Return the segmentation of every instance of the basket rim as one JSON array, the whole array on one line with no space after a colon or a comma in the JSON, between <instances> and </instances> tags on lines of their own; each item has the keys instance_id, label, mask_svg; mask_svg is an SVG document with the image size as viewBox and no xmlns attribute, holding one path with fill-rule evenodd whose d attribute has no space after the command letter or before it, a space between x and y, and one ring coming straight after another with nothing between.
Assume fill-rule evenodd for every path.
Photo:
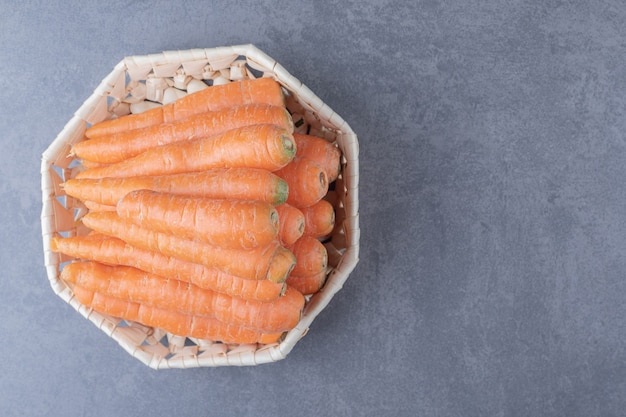
<instances>
[{"instance_id":1,"label":"basket rim","mask_svg":"<svg viewBox=\"0 0 626 417\"><path fill-rule=\"evenodd\" d=\"M100 83L78 109L42 154L41 168L42 206L41 217L44 260L49 282L55 294L61 298L117 342L130 354L153 369L253 365L274 362L284 359L307 332L314 320L341 288L359 261L359 245L360 237L358 203L358 182L359 176L357 135L348 124L307 87L268 55L252 44L208 48L168 51L157 54L125 56ZM195 67L204 62L215 62L219 64L234 58L245 57L252 66L266 69L263 74L268 73L302 104L316 111L317 117L334 131L345 158L343 176L347 191L344 204L345 214L345 232L348 244L337 266L333 271L335 278L308 302L301 320L280 343L234 353L210 355L176 355L170 358L148 353L128 341L126 328L118 326L99 313L84 307L74 298L69 288L59 279L59 269L62 262L61 256L51 251L49 243L51 236L60 230L59 225L72 220L59 218L54 206L61 204L55 199L59 194L59 179L52 174L53 165L65 168L70 164L66 157L70 145L81 140L86 125L107 112L107 97L122 83L126 84L128 74L144 74L147 66L160 69L185 66Z\"/></svg>"}]
</instances>

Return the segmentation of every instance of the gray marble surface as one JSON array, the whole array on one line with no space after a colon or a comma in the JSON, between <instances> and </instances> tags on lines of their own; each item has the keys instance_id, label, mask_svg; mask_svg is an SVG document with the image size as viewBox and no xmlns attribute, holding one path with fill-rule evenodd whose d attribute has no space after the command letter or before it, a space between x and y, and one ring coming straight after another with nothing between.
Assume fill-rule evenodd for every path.
<instances>
[{"instance_id":1,"label":"gray marble surface","mask_svg":"<svg viewBox=\"0 0 626 417\"><path fill-rule=\"evenodd\" d=\"M626 138L626 5L621 1L436 1L332 1L130 2L0 0L0 92L3 110L0 114L0 203L2 286L0 293L0 409L4 416L111 416L152 415L269 416L619 416L626 411ZM360 139L361 261L345 285L285 361L256 367L153 371L133 358L51 292L43 265L40 220L41 200L39 167L42 152L105 75L126 55L254 42L320 96L354 128Z\"/></svg>"}]
</instances>

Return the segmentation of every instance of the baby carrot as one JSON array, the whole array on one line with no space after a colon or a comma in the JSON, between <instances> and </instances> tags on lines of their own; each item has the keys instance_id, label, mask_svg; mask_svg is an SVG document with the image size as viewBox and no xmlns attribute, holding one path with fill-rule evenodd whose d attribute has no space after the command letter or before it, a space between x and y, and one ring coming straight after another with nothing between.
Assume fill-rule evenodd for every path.
<instances>
[{"instance_id":1,"label":"baby carrot","mask_svg":"<svg viewBox=\"0 0 626 417\"><path fill-rule=\"evenodd\" d=\"M310 276L318 273L321 271L326 269L328 264L328 255L327 250L323 244L318 240L310 236L304 235L292 245L288 247L295 256L296 258L296 264L292 270L291 274L295 276Z\"/></svg>"},{"instance_id":2,"label":"baby carrot","mask_svg":"<svg viewBox=\"0 0 626 417\"><path fill-rule=\"evenodd\" d=\"M323 168L317 163L307 158L297 156L285 166L274 173L288 182L289 192L286 202L298 208L310 206L321 200L328 190L328 178Z\"/></svg>"},{"instance_id":3,"label":"baby carrot","mask_svg":"<svg viewBox=\"0 0 626 417\"><path fill-rule=\"evenodd\" d=\"M149 110L142 113L123 116L116 119L107 120L94 125L87 129L85 135L90 138L135 129L166 123L171 123L196 114L242 104L261 103L276 106L284 106L284 96L280 85L274 80L270 78L262 78L253 80L244 80L223 85L213 86L191 94L179 99L172 103Z\"/></svg>"},{"instance_id":4,"label":"baby carrot","mask_svg":"<svg viewBox=\"0 0 626 417\"><path fill-rule=\"evenodd\" d=\"M341 168L340 163L341 152L339 148L323 138L299 133L294 133L294 138L298 151L298 156L309 158L322 166L326 173L329 182L334 181L338 176Z\"/></svg>"},{"instance_id":5,"label":"baby carrot","mask_svg":"<svg viewBox=\"0 0 626 417\"><path fill-rule=\"evenodd\" d=\"M298 209L286 203L276 206L279 219L279 231L278 233L279 239L283 245L291 245L303 235L305 226L305 221L303 213Z\"/></svg>"},{"instance_id":6,"label":"baby carrot","mask_svg":"<svg viewBox=\"0 0 626 417\"><path fill-rule=\"evenodd\" d=\"M261 302L242 299L204 289L185 282L149 273L132 267L116 265L107 265L95 262L71 263L69 268L64 268L60 278L89 290L113 297L169 310L174 310L195 315L212 317L225 323L231 323L269 333L273 333L290 330L298 323L304 304L304 298L298 290L288 288L284 295L271 302Z\"/></svg>"},{"instance_id":7,"label":"baby carrot","mask_svg":"<svg viewBox=\"0 0 626 417\"><path fill-rule=\"evenodd\" d=\"M51 239L51 247L53 251L65 254L77 259L90 260L113 265L121 265L130 266L157 275L168 277L193 284L199 287L230 295L235 297L266 302L274 300L283 294L285 290L285 284L272 282L266 279L260 280L251 280L228 274L218 269L209 267L152 251L132 246L120 239L96 233L89 235L63 238L58 236Z\"/></svg>"},{"instance_id":8,"label":"baby carrot","mask_svg":"<svg viewBox=\"0 0 626 417\"><path fill-rule=\"evenodd\" d=\"M300 209L303 214L304 220L304 234L317 238L320 238L326 236L331 233L335 225L335 213L334 208L329 201L322 199L311 206Z\"/></svg>"},{"instance_id":9,"label":"baby carrot","mask_svg":"<svg viewBox=\"0 0 626 417\"><path fill-rule=\"evenodd\" d=\"M202 241L209 244L227 247L246 249L267 245L277 237L279 226L278 212L271 204L260 201L225 199L209 199L201 197L190 197L146 190L135 190L125 195L117 204L117 212L120 217L133 221L140 226L156 231L174 234L183 238Z\"/></svg>"},{"instance_id":10,"label":"baby carrot","mask_svg":"<svg viewBox=\"0 0 626 417\"><path fill-rule=\"evenodd\" d=\"M252 125L226 131L218 135L165 145L149 149L138 155L120 162L102 167L88 169L78 174L75 178L129 177L147 175L158 175L200 171L209 169L235 167L247 167L264 169L274 171L286 165L293 157L296 150L292 135L286 130L273 125Z\"/></svg>"},{"instance_id":11,"label":"baby carrot","mask_svg":"<svg viewBox=\"0 0 626 417\"><path fill-rule=\"evenodd\" d=\"M297 290L304 295L311 295L316 293L322 288L326 281L327 277L327 273L325 269L314 274L306 276L300 276L290 275L287 279L287 283L288 287L293 288Z\"/></svg>"},{"instance_id":12,"label":"baby carrot","mask_svg":"<svg viewBox=\"0 0 626 417\"><path fill-rule=\"evenodd\" d=\"M81 200L113 206L126 194L132 191L142 189L164 192L174 194L220 199L224 198L265 201L273 205L278 205L285 202L288 194L288 185L284 180L267 170L241 167L242 168L225 168L186 173L166 175L130 177L121 178L109 177L94 179L69 179L61 185L65 193Z\"/></svg>"},{"instance_id":13,"label":"baby carrot","mask_svg":"<svg viewBox=\"0 0 626 417\"><path fill-rule=\"evenodd\" d=\"M101 313L142 324L147 326L164 330L176 335L233 344L264 343L275 343L281 339L282 334L264 334L258 331L231 324L224 323L210 317L193 315L132 302L94 292L79 286L74 286L73 294L80 303Z\"/></svg>"},{"instance_id":14,"label":"baby carrot","mask_svg":"<svg viewBox=\"0 0 626 417\"><path fill-rule=\"evenodd\" d=\"M252 249L236 249L217 246L182 238L174 235L155 231L138 226L132 221L120 217L114 212L103 211L101 212L90 212L83 216L82 221L85 226L97 232L121 239L133 246L152 251L160 252L168 256L176 257L191 262L222 270L226 273L249 279L270 279L274 282L284 282L293 265L283 265L281 270L273 270L273 274L269 275L274 257L286 250L276 241L269 244Z\"/></svg>"},{"instance_id":15,"label":"baby carrot","mask_svg":"<svg viewBox=\"0 0 626 417\"><path fill-rule=\"evenodd\" d=\"M70 154L94 162L106 164L115 163L137 155L150 148L180 141L219 134L232 129L255 124L272 124L282 127L290 133L293 132L293 123L290 115L284 107L254 104L229 107L217 111L201 113L170 123L166 123L102 136L79 142L73 146Z\"/></svg>"}]
</instances>

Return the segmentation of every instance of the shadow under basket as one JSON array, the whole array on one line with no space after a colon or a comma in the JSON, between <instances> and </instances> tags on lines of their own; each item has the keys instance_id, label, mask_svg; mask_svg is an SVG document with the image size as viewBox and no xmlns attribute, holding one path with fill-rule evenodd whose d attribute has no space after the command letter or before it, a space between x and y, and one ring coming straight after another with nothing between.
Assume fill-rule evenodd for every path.
<instances>
[{"instance_id":1,"label":"shadow under basket","mask_svg":"<svg viewBox=\"0 0 626 417\"><path fill-rule=\"evenodd\" d=\"M42 235L45 264L50 285L56 294L115 341L130 354L153 369L256 365L284 359L308 330L315 317L326 307L358 263L360 234L358 216L358 139L350 126L310 90L275 61L253 45L235 46L165 52L158 54L125 57L82 105L42 155ZM73 260L50 250L50 241L53 236L77 236L88 232L79 220L88 211L80 201L64 194L60 184L76 175L81 168L80 163L69 156L71 146L83 139L86 128L101 121L162 104L192 90L192 86L213 85L260 77L273 77L284 89L287 107L292 115L297 132L321 136L339 147L343 154L340 177L331 185L336 195L335 205L337 227L325 242L329 258L328 277L322 290L307 298L301 321L277 344L233 345L172 335L162 330L98 313L79 303L66 283L59 278L63 264Z\"/></svg>"}]
</instances>

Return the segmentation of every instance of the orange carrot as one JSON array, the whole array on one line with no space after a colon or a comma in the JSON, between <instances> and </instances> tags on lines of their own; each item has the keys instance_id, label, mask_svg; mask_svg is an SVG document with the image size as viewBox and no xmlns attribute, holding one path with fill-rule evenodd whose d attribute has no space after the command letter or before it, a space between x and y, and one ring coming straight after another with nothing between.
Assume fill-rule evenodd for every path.
<instances>
[{"instance_id":1,"label":"orange carrot","mask_svg":"<svg viewBox=\"0 0 626 417\"><path fill-rule=\"evenodd\" d=\"M106 164L99 163L97 162L84 159L81 160L81 165L85 168L93 168L105 166Z\"/></svg>"},{"instance_id":2,"label":"orange carrot","mask_svg":"<svg viewBox=\"0 0 626 417\"><path fill-rule=\"evenodd\" d=\"M316 274L323 270L325 270L328 264L328 255L327 250L323 244L318 240L310 236L305 235L298 239L293 245L289 246L290 251L296 256L296 264L292 270L291 274L295 276L308 276Z\"/></svg>"},{"instance_id":3,"label":"orange carrot","mask_svg":"<svg viewBox=\"0 0 626 417\"><path fill-rule=\"evenodd\" d=\"M200 287L244 299L248 299L266 302L274 300L283 294L285 290L285 283L275 283L265 279L261 280L251 280L228 274L218 269L209 267L152 251L132 246L120 239L93 232L89 235L64 238L58 237L51 238L51 247L53 251L63 253L77 259L90 260L112 265L121 265L130 266L152 274L159 275L190 283Z\"/></svg>"},{"instance_id":4,"label":"orange carrot","mask_svg":"<svg viewBox=\"0 0 626 417\"><path fill-rule=\"evenodd\" d=\"M282 178L287 182L289 189L289 193L286 202L298 208L310 206L321 200L328 190L328 178L323 168L315 162L307 158L295 156L287 165L275 172L278 176Z\"/></svg>"},{"instance_id":5,"label":"orange carrot","mask_svg":"<svg viewBox=\"0 0 626 417\"><path fill-rule=\"evenodd\" d=\"M324 199L318 200L318 202L311 206L300 209L303 214L305 227L304 228L304 234L317 238L321 238L330 234L334 228L335 224L335 213L334 208L330 202Z\"/></svg>"},{"instance_id":6,"label":"orange carrot","mask_svg":"<svg viewBox=\"0 0 626 417\"><path fill-rule=\"evenodd\" d=\"M130 220L143 227L161 232L174 234L183 238L197 240L214 245L236 248L247 249L267 245L277 237L279 226L278 212L271 204L260 201L225 199L209 199L201 197L190 197L146 190L135 190L125 195L117 204L117 212L120 217Z\"/></svg>"},{"instance_id":7,"label":"orange carrot","mask_svg":"<svg viewBox=\"0 0 626 417\"><path fill-rule=\"evenodd\" d=\"M181 98L172 103L149 110L142 113L129 115L101 122L88 128L85 135L90 138L105 135L109 135L117 132L174 122L202 112L215 111L227 107L244 104L259 103L277 106L284 106L284 97L280 85L274 80L270 78L262 78L254 80L245 80L218 86L213 86Z\"/></svg>"},{"instance_id":8,"label":"orange carrot","mask_svg":"<svg viewBox=\"0 0 626 417\"><path fill-rule=\"evenodd\" d=\"M267 170L251 168L223 168L196 172L167 175L118 178L110 177L95 179L70 179L62 184L63 190L69 195L84 201L88 201L113 206L126 194L134 190L145 189L175 194L219 199L226 198L264 201L274 205L285 203L288 192L288 185L284 180Z\"/></svg>"},{"instance_id":9,"label":"orange carrot","mask_svg":"<svg viewBox=\"0 0 626 417\"><path fill-rule=\"evenodd\" d=\"M219 134L232 129L255 124L272 124L282 127L290 133L293 132L293 123L290 115L284 107L255 104L250 104L225 108L214 112L200 113L172 123L167 123L116 133L79 142L72 147L71 154L89 161L106 164L115 163L137 155L150 148L180 141Z\"/></svg>"},{"instance_id":10,"label":"orange carrot","mask_svg":"<svg viewBox=\"0 0 626 417\"><path fill-rule=\"evenodd\" d=\"M127 301L88 290L79 286L74 286L73 291L75 297L82 304L98 312L120 318L129 321L137 322L149 327L158 328L180 336L237 344L260 343L274 343L280 340L283 333L277 334L264 334L258 331L231 324L227 324L213 318L205 316L198 316Z\"/></svg>"},{"instance_id":11,"label":"orange carrot","mask_svg":"<svg viewBox=\"0 0 626 417\"><path fill-rule=\"evenodd\" d=\"M155 251L191 262L219 269L230 274L249 279L268 279L274 282L283 282L293 266L285 264L281 261L282 269L270 268L275 257L281 258L288 250L275 241L268 245L246 250L229 248L207 244L183 238L170 234L158 232L141 227L129 220L123 219L113 212L103 211L87 213L82 219L83 224L94 231L121 239L133 246L148 250Z\"/></svg>"},{"instance_id":12,"label":"orange carrot","mask_svg":"<svg viewBox=\"0 0 626 417\"><path fill-rule=\"evenodd\" d=\"M200 171L209 169L235 167L247 167L264 169L274 171L286 165L293 157L296 151L292 135L288 131L273 125L253 125L230 130L218 135L165 145L149 149L141 154L117 163L98 168L88 169L78 174L75 178L129 177L147 175L158 175Z\"/></svg>"},{"instance_id":13,"label":"orange carrot","mask_svg":"<svg viewBox=\"0 0 626 417\"><path fill-rule=\"evenodd\" d=\"M298 209L286 203L276 206L279 219L279 239L283 245L291 245L303 235L305 225L303 213Z\"/></svg>"},{"instance_id":14,"label":"orange carrot","mask_svg":"<svg viewBox=\"0 0 626 417\"><path fill-rule=\"evenodd\" d=\"M290 275L287 279L287 283L288 287L298 290L301 294L306 295L311 295L316 293L322 288L326 281L327 277L327 273L325 269L315 274L310 275L306 276L300 276Z\"/></svg>"},{"instance_id":15,"label":"orange carrot","mask_svg":"<svg viewBox=\"0 0 626 417\"><path fill-rule=\"evenodd\" d=\"M116 211L116 207L115 205L111 205L101 204L101 203L88 200L84 200L83 203L90 211Z\"/></svg>"},{"instance_id":16,"label":"orange carrot","mask_svg":"<svg viewBox=\"0 0 626 417\"><path fill-rule=\"evenodd\" d=\"M327 175L329 183L333 181L338 177L341 168L340 164L341 152L339 148L323 138L299 133L294 133L294 138L298 151L298 156L305 157L315 161L323 167Z\"/></svg>"},{"instance_id":17,"label":"orange carrot","mask_svg":"<svg viewBox=\"0 0 626 417\"><path fill-rule=\"evenodd\" d=\"M298 324L304 304L304 299L299 291L288 288L283 296L272 302L261 302L241 299L201 288L191 284L166 277L148 273L132 267L118 265L114 266L93 262L75 262L62 270L61 278L89 290L117 298L169 310L176 310L184 313L215 318L225 323L231 323L269 333L275 333L289 330Z\"/></svg>"}]
</instances>

